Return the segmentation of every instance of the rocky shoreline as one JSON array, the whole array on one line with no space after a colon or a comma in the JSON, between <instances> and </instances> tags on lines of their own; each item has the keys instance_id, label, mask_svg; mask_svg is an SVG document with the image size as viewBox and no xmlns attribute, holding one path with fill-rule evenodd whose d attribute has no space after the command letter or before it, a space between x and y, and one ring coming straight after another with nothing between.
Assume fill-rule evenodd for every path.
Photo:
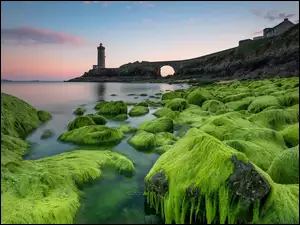
<instances>
[{"instance_id":1,"label":"rocky shoreline","mask_svg":"<svg viewBox=\"0 0 300 225\"><path fill-rule=\"evenodd\" d=\"M1 93L1 171L2 223L73 223L80 204L79 184L100 178L103 167L112 167L125 176L134 176L136 171L135 165L127 156L111 151L112 147L118 145L126 134L131 136L126 142L138 151L153 152L160 156L144 179L145 185L144 194L149 210L145 214L155 214L166 224L206 223L223 224L299 223L299 78L283 78L254 81L236 81L229 83L210 84L156 94L158 101L147 100L139 103L100 100L95 106L96 113L87 114L83 106L74 111L75 116L57 140L81 146L83 150L74 150L37 160L23 160L21 156L28 152L30 145L24 139L31 131L52 118L51 114L33 107L27 103L13 96ZM106 126L107 120L120 120L125 121L130 117L134 118L148 114L150 106L158 107L154 113L155 119L143 121L135 127L128 124L115 127ZM176 126L188 126L187 130L182 134L174 132ZM94 146L93 150L88 150L85 146ZM99 146L99 151L94 148ZM100 150L105 146L106 150Z\"/></svg>"}]
</instances>

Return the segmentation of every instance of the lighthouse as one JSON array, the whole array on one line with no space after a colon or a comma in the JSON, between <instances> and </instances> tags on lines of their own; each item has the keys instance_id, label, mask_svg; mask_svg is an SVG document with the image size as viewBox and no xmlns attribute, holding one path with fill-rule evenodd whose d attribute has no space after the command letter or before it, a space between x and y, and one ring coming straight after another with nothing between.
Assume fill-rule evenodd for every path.
<instances>
[{"instance_id":1,"label":"lighthouse","mask_svg":"<svg viewBox=\"0 0 300 225\"><path fill-rule=\"evenodd\" d=\"M104 48L101 42L100 44L97 48L98 52L98 68L105 68L105 46Z\"/></svg>"}]
</instances>

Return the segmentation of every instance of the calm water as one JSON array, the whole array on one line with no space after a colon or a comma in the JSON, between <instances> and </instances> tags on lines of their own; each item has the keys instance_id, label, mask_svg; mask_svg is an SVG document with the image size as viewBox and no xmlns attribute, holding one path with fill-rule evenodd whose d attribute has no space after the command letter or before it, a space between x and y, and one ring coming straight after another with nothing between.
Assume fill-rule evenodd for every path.
<instances>
[{"instance_id":1,"label":"calm water","mask_svg":"<svg viewBox=\"0 0 300 225\"><path fill-rule=\"evenodd\" d=\"M158 92L163 92L169 90L174 90L189 87L185 85L152 84L140 83L58 83L54 82L22 83L12 82L14 83L1 83L1 92L7 93L18 97L39 109L45 110L51 113L53 118L28 136L27 140L32 143L32 151L23 159L37 159L77 149L84 149L82 147L71 144L62 143L57 140L58 136L67 130L66 126L74 117L73 112L79 107L83 107L87 109L87 114L97 112L93 109L98 100L119 100L135 102L139 102L148 99L155 101L150 96ZM139 152L127 144L127 140L133 135L129 133L120 144L110 150L126 155L134 164L137 172L133 177L127 178L120 175L117 172L106 169L100 179L80 186L80 189L85 193L81 200L81 205L74 222L77 223L155 223L155 217L146 215L144 207L144 178L152 166L159 156L154 153L149 153ZM150 112L145 116L130 118L126 121L119 122L109 120L106 125L110 127L116 127L125 124L129 124L136 127L143 121L155 118L152 114L158 108L150 107ZM47 139L41 140L40 137L45 129L51 129L55 135ZM97 149L101 150L101 147L89 147L89 149ZM139 95L145 92L148 96L143 97ZM126 96L129 94L135 94L139 97L133 96ZM110 96L115 93L118 96Z\"/></svg>"}]
</instances>

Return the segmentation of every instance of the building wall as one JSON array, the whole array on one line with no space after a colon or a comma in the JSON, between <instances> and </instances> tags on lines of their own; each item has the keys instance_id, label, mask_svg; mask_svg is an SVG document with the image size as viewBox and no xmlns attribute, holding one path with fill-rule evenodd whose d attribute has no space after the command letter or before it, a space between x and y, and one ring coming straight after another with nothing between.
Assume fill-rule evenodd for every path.
<instances>
[{"instance_id":1,"label":"building wall","mask_svg":"<svg viewBox=\"0 0 300 225\"><path fill-rule=\"evenodd\" d=\"M276 27L269 30L265 32L264 36L267 37L277 36L283 33L292 27L294 24L287 20L284 20L281 24Z\"/></svg>"}]
</instances>

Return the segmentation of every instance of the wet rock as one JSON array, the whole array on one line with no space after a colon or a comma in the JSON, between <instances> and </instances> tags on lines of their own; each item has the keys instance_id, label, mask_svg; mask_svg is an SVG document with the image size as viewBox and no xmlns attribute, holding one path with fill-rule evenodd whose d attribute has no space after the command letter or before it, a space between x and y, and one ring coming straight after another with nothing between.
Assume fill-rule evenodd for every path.
<instances>
[{"instance_id":1,"label":"wet rock","mask_svg":"<svg viewBox=\"0 0 300 225\"><path fill-rule=\"evenodd\" d=\"M148 183L146 183L146 190L150 192L155 192L160 197L162 197L167 193L168 189L168 181L165 175L165 170L163 170L153 175L150 179Z\"/></svg>"},{"instance_id":2,"label":"wet rock","mask_svg":"<svg viewBox=\"0 0 300 225\"><path fill-rule=\"evenodd\" d=\"M261 199L266 196L269 192L271 187L267 180L258 172L256 171L254 167L250 162L246 163L239 161L235 155L232 155L232 161L235 167L233 174L227 180L232 190L235 195L240 197L243 201L251 203L258 199Z\"/></svg>"}]
</instances>

